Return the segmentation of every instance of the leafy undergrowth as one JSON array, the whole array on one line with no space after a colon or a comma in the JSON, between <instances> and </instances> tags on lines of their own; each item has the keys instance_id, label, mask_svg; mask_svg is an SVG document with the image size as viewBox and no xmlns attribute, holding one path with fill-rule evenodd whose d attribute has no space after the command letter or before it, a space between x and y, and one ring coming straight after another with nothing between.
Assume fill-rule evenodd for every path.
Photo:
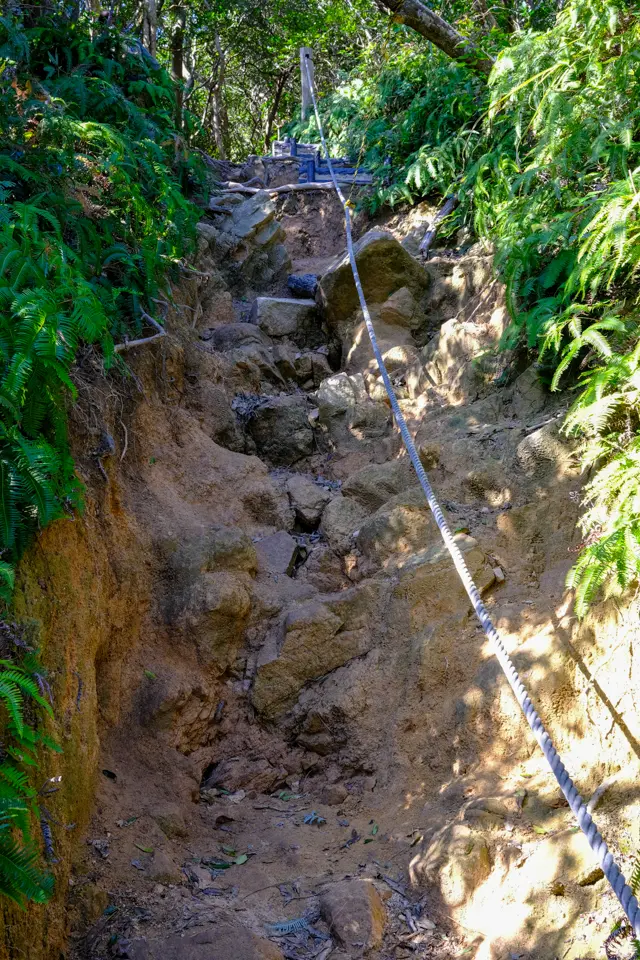
<instances>
[{"instance_id":1,"label":"leafy undergrowth","mask_svg":"<svg viewBox=\"0 0 640 960\"><path fill-rule=\"evenodd\" d=\"M66 408L76 395L70 373L80 345L92 345L102 353L106 369L117 359L113 343L140 333L165 292L166 279L177 274L194 235L197 209L185 196L198 178L174 123L175 91L168 74L136 44L105 27L93 33L87 20L62 13L24 20L6 13L0 19L0 598L10 603L16 562L37 530L81 504L82 494L68 445ZM26 768L33 765L39 744L53 746L40 735L33 704L51 710L38 687L39 673L34 651L15 646L0 661L0 698L5 714L0 776L0 891L16 899L42 902L50 893L50 882L35 869L30 824L41 818Z\"/></svg>"},{"instance_id":2,"label":"leafy undergrowth","mask_svg":"<svg viewBox=\"0 0 640 960\"><path fill-rule=\"evenodd\" d=\"M580 438L583 466L591 472L584 499L582 551L568 581L576 591L576 611L582 616L604 586L605 595L624 591L640 579L640 330L638 324L638 270L640 255L640 20L636 6L602 0L573 0L550 19L548 29L495 35L501 48L488 85L472 73L413 43L401 48L377 70L362 70L322 104L334 150L348 151L354 160L360 158L378 177L373 204L413 202L429 194L457 194L461 203L447 225L450 233L465 222L495 246L497 267L505 282L512 323L505 344L521 342L537 356L541 378L553 389L570 389L575 398L564 429ZM311 123L297 135L313 136Z\"/></svg>"}]
</instances>

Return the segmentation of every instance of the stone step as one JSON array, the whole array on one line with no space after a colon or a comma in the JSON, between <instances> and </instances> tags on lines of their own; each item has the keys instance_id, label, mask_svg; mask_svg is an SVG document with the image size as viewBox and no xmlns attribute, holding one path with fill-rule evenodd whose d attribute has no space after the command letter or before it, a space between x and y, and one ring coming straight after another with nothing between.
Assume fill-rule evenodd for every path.
<instances>
[{"instance_id":1,"label":"stone step","mask_svg":"<svg viewBox=\"0 0 640 960\"><path fill-rule=\"evenodd\" d=\"M317 312L315 300L268 297L258 297L253 304L250 316L251 322L256 324L268 335L276 338L283 337L293 337L304 334L305 330L316 320Z\"/></svg>"}]
</instances>

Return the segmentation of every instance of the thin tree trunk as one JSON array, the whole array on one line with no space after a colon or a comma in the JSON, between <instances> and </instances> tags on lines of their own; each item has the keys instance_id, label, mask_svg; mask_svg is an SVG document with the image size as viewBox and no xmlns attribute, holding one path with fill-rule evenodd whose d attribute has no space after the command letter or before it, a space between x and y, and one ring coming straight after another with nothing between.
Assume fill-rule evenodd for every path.
<instances>
[{"instance_id":1,"label":"thin tree trunk","mask_svg":"<svg viewBox=\"0 0 640 960\"><path fill-rule=\"evenodd\" d=\"M171 58L172 76L176 84L176 124L178 129L182 129L183 100L184 48L184 43L186 23L186 7L179 5L174 5L174 12L176 20L171 39Z\"/></svg>"},{"instance_id":2,"label":"thin tree trunk","mask_svg":"<svg viewBox=\"0 0 640 960\"><path fill-rule=\"evenodd\" d=\"M293 68L280 73L277 81L274 99L268 112L265 136L265 146L268 152L270 146L274 123L276 119L281 99L285 89L287 81L291 75Z\"/></svg>"},{"instance_id":3,"label":"thin tree trunk","mask_svg":"<svg viewBox=\"0 0 640 960\"><path fill-rule=\"evenodd\" d=\"M379 0L379 3L390 11L397 22L407 25L431 42L451 58L465 63L483 74L488 75L492 69L493 61L481 52L473 43L462 36L446 21L419 0Z\"/></svg>"},{"instance_id":4,"label":"thin tree trunk","mask_svg":"<svg viewBox=\"0 0 640 960\"><path fill-rule=\"evenodd\" d=\"M214 139L219 159L227 160L226 141L226 114L224 100L224 89L226 65L226 58L218 33L215 37L215 45L219 60L219 72L217 81L213 91L213 127Z\"/></svg>"},{"instance_id":5,"label":"thin tree trunk","mask_svg":"<svg viewBox=\"0 0 640 960\"><path fill-rule=\"evenodd\" d=\"M157 11L156 0L144 0L143 27L143 43L151 55L155 57L157 42L157 35L158 15Z\"/></svg>"}]
</instances>

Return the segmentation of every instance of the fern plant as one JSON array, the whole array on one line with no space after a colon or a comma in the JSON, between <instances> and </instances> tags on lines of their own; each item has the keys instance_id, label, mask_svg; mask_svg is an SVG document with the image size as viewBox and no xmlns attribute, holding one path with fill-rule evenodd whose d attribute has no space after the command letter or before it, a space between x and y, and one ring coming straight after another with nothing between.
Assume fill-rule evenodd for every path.
<instances>
[{"instance_id":1,"label":"fern plant","mask_svg":"<svg viewBox=\"0 0 640 960\"><path fill-rule=\"evenodd\" d=\"M81 506L82 496L67 438L67 407L75 398L72 371L79 347L91 345L102 353L106 369L114 362L114 341L141 332L143 313L153 313L154 298L163 297L168 280L175 277L194 237L198 211L185 194L198 183L198 167L189 156L173 122L174 87L167 73L108 26L96 30L88 16L64 9L17 7L0 15L0 601L6 607L11 601L16 564L35 533L63 514ZM53 879L39 868L40 846L34 839L33 826L41 821L33 778L41 750L58 748L40 729L41 716L52 711L39 686L44 675L33 650L11 644L0 665L0 893L22 905L29 900L42 904L50 896ZM45 854L50 853L50 828L43 822Z\"/></svg>"},{"instance_id":2,"label":"fern plant","mask_svg":"<svg viewBox=\"0 0 640 960\"><path fill-rule=\"evenodd\" d=\"M53 877L40 869L40 850L32 835L32 825L41 819L37 792L32 783L31 771L37 768L40 748L59 750L57 744L40 729L40 714L52 715L51 706L40 691L39 683L44 685L43 670L35 650L25 642L26 631L24 627L1 623L3 640L9 639L10 658L0 660L0 704L3 713L0 718L5 733L0 752L0 892L23 908L27 901L43 904L50 897L53 887Z\"/></svg>"},{"instance_id":3,"label":"fern plant","mask_svg":"<svg viewBox=\"0 0 640 960\"><path fill-rule=\"evenodd\" d=\"M0 308L0 597L11 598L14 565L35 532L82 503L66 436L66 405L75 395L71 371L80 344L93 344L101 350L107 367L114 361L113 341L140 331L144 312L153 313L154 298L161 296L168 277L175 274L194 234L197 210L185 196L184 186L195 170L173 125L173 83L156 62L128 48L120 35L108 28L91 33L89 21L60 12L49 12L25 24L19 15L0 17L0 53L9 69L0 75Z\"/></svg>"}]
</instances>

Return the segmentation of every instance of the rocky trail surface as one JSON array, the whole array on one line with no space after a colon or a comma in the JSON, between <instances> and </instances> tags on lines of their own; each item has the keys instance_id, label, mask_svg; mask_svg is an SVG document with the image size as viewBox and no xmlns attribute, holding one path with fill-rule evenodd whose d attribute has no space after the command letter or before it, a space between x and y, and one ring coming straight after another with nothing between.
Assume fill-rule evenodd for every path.
<instances>
[{"instance_id":1,"label":"rocky trail surface","mask_svg":"<svg viewBox=\"0 0 640 960\"><path fill-rule=\"evenodd\" d=\"M99 785L95 811L69 884L73 957L142 960L330 960L475 957L479 960L584 960L604 956L603 945L619 913L480 632L402 447L372 356L346 260L339 206L330 194L271 199L265 191L251 197L227 193L200 225L197 268L176 292L166 338L131 362L145 393L128 411L130 452L110 469L98 511L122 514L145 551L131 563L136 588L118 610L120 638L97 656L95 684L100 711ZM561 401L545 392L527 363L496 349L508 319L489 251L477 247L435 252L425 267L414 258L422 224L414 213L410 224L359 225L358 261L381 348L423 460L471 571L544 717L586 797L613 776L598 811L603 828L629 861L634 851L637 802L631 623L606 611L580 627L563 584L575 545L579 477L573 453L559 434ZM623 659L608 663L616 643Z\"/></svg>"}]
</instances>

